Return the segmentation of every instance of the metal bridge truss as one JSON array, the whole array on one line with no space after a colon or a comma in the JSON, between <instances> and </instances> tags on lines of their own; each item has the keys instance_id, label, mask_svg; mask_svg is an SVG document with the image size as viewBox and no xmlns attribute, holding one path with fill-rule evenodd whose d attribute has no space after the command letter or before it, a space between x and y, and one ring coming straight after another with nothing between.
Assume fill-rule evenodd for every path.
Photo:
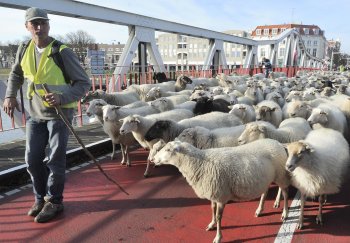
<instances>
[{"instance_id":1,"label":"metal bridge truss","mask_svg":"<svg viewBox=\"0 0 350 243\"><path fill-rule=\"evenodd\" d=\"M35 6L45 9L51 14L83 19L113 24L128 26L129 30L129 38L114 73L117 77L121 77L128 71L137 50L139 51L139 64L145 65L146 61L146 50L151 57L155 70L164 72L165 68L159 51L156 45L155 35L155 31L165 32L207 39L209 40L209 50L206 56L203 67L207 69L211 66L220 66L225 70L227 66L223 45L224 42L239 44L247 46L247 53L243 67L247 68L258 65L257 52L259 45L266 45L270 47L270 58L272 64L276 64L278 45L281 41L286 40L287 45L285 58L283 64L285 66L314 67L321 67L323 62L322 60L312 56L307 51L299 33L293 29L288 29L273 39L267 40L254 40L196 27L163 20L95 5L69 0L60 0L50 1L50 5L46 1L38 0L0 0L0 6L19 9L27 9L28 7ZM117 78L116 82L121 82Z\"/></svg>"}]
</instances>

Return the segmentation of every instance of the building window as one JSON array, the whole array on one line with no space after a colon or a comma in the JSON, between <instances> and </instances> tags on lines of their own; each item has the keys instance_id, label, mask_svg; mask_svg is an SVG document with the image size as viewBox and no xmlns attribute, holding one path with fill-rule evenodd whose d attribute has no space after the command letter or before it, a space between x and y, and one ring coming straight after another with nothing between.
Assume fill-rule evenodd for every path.
<instances>
[{"instance_id":1,"label":"building window","mask_svg":"<svg viewBox=\"0 0 350 243\"><path fill-rule=\"evenodd\" d=\"M277 35L278 31L278 29L277 28L273 28L272 31L272 35Z\"/></svg>"},{"instance_id":2,"label":"building window","mask_svg":"<svg viewBox=\"0 0 350 243\"><path fill-rule=\"evenodd\" d=\"M307 54L308 52L310 55L311 51L310 53L310 48L307 48L306 52L307 50Z\"/></svg>"},{"instance_id":3,"label":"building window","mask_svg":"<svg viewBox=\"0 0 350 243\"><path fill-rule=\"evenodd\" d=\"M310 46L311 44L311 40L308 40L307 42L307 46Z\"/></svg>"},{"instance_id":4,"label":"building window","mask_svg":"<svg viewBox=\"0 0 350 243\"><path fill-rule=\"evenodd\" d=\"M314 41L314 46L317 46L318 44L317 40Z\"/></svg>"},{"instance_id":5,"label":"building window","mask_svg":"<svg viewBox=\"0 0 350 243\"><path fill-rule=\"evenodd\" d=\"M269 29L264 29L264 35L269 35Z\"/></svg>"},{"instance_id":6,"label":"building window","mask_svg":"<svg viewBox=\"0 0 350 243\"><path fill-rule=\"evenodd\" d=\"M281 32L284 32L286 29L287 28L281 28Z\"/></svg>"},{"instance_id":7,"label":"building window","mask_svg":"<svg viewBox=\"0 0 350 243\"><path fill-rule=\"evenodd\" d=\"M257 29L256 31L256 35L261 35L261 29Z\"/></svg>"},{"instance_id":8,"label":"building window","mask_svg":"<svg viewBox=\"0 0 350 243\"><path fill-rule=\"evenodd\" d=\"M304 33L305 35L309 35L309 29L308 28L304 28Z\"/></svg>"},{"instance_id":9,"label":"building window","mask_svg":"<svg viewBox=\"0 0 350 243\"><path fill-rule=\"evenodd\" d=\"M319 29L314 29L314 33L315 35L319 35Z\"/></svg>"},{"instance_id":10,"label":"building window","mask_svg":"<svg viewBox=\"0 0 350 243\"><path fill-rule=\"evenodd\" d=\"M260 55L261 57L265 57L266 52L265 54L265 48L261 48L260 51Z\"/></svg>"},{"instance_id":11,"label":"building window","mask_svg":"<svg viewBox=\"0 0 350 243\"><path fill-rule=\"evenodd\" d=\"M314 47L312 55L315 57L316 57L317 51L316 47L315 49Z\"/></svg>"}]
</instances>

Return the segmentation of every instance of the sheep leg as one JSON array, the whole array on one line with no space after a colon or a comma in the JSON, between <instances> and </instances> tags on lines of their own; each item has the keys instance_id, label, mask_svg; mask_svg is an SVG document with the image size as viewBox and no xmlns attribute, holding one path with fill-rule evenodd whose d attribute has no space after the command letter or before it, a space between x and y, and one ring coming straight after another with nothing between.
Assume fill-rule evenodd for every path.
<instances>
[{"instance_id":1,"label":"sheep leg","mask_svg":"<svg viewBox=\"0 0 350 243\"><path fill-rule=\"evenodd\" d=\"M305 199L305 195L303 194L301 194L300 201L301 201L300 208L299 220L298 222L297 229L301 229L303 228L303 224L304 216L303 217L304 211Z\"/></svg>"},{"instance_id":2,"label":"sheep leg","mask_svg":"<svg viewBox=\"0 0 350 243\"><path fill-rule=\"evenodd\" d=\"M123 144L120 144L121 151L122 155L122 159L121 164L124 165L126 160L125 152L126 148L127 147Z\"/></svg>"},{"instance_id":3,"label":"sheep leg","mask_svg":"<svg viewBox=\"0 0 350 243\"><path fill-rule=\"evenodd\" d=\"M208 226L206 227L206 231L213 230L215 228L216 222L216 214L217 206L216 202L212 201L211 200L211 205L212 219Z\"/></svg>"},{"instance_id":4,"label":"sheep leg","mask_svg":"<svg viewBox=\"0 0 350 243\"><path fill-rule=\"evenodd\" d=\"M151 163L149 156L150 158L150 152L147 158L147 164L146 169L144 173L144 177L147 178L149 174L150 161Z\"/></svg>"},{"instance_id":5,"label":"sheep leg","mask_svg":"<svg viewBox=\"0 0 350 243\"><path fill-rule=\"evenodd\" d=\"M213 243L220 243L222 238L221 227L221 222L224 209L225 205L226 204L218 203L217 204L216 216L217 226L217 232L216 236L213 241Z\"/></svg>"},{"instance_id":6,"label":"sheep leg","mask_svg":"<svg viewBox=\"0 0 350 243\"><path fill-rule=\"evenodd\" d=\"M280 204L281 197L282 193L282 189L279 187L277 195L273 206L275 208L279 208Z\"/></svg>"},{"instance_id":7,"label":"sheep leg","mask_svg":"<svg viewBox=\"0 0 350 243\"><path fill-rule=\"evenodd\" d=\"M257 209L255 213L255 217L259 217L262 212L263 212L265 200L266 200L268 190L264 192L261 196L259 204Z\"/></svg>"},{"instance_id":8,"label":"sheep leg","mask_svg":"<svg viewBox=\"0 0 350 243\"><path fill-rule=\"evenodd\" d=\"M115 157L115 152L116 154L115 149L116 144L112 142L112 150L111 159L112 161Z\"/></svg>"},{"instance_id":9,"label":"sheep leg","mask_svg":"<svg viewBox=\"0 0 350 243\"><path fill-rule=\"evenodd\" d=\"M281 190L283 195L284 201L283 210L281 218L282 221L285 221L286 220L288 216L288 211L289 213L288 208L288 187L283 189L279 188L279 190Z\"/></svg>"},{"instance_id":10,"label":"sheep leg","mask_svg":"<svg viewBox=\"0 0 350 243\"><path fill-rule=\"evenodd\" d=\"M322 208L324 201L324 195L320 195L319 198L319 206L318 215L316 217L316 223L318 224L323 225L322 214Z\"/></svg>"},{"instance_id":11,"label":"sheep leg","mask_svg":"<svg viewBox=\"0 0 350 243\"><path fill-rule=\"evenodd\" d=\"M125 145L125 152L126 162L127 160L126 165L129 167L131 167L131 162L129 156L129 146Z\"/></svg>"}]
</instances>

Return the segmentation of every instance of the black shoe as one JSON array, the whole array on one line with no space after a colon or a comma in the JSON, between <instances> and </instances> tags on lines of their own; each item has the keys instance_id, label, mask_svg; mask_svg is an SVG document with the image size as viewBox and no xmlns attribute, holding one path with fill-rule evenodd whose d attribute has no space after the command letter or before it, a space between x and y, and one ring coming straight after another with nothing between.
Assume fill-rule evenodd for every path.
<instances>
[{"instance_id":1,"label":"black shoe","mask_svg":"<svg viewBox=\"0 0 350 243\"><path fill-rule=\"evenodd\" d=\"M30 210L29 210L27 214L28 214L28 216L36 217L40 212L44 206L45 202L35 202L32 206Z\"/></svg>"},{"instance_id":2,"label":"black shoe","mask_svg":"<svg viewBox=\"0 0 350 243\"><path fill-rule=\"evenodd\" d=\"M55 204L50 202L46 202L43 208L37 216L35 217L34 222L41 223L47 222L55 217L64 210L64 207L62 203L58 204Z\"/></svg>"}]
</instances>

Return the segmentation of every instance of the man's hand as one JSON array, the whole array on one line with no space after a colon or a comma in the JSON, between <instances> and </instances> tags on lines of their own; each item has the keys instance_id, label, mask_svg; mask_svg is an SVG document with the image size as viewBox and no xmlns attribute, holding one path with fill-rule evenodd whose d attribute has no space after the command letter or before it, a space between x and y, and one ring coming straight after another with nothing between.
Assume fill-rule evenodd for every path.
<instances>
[{"instance_id":1,"label":"man's hand","mask_svg":"<svg viewBox=\"0 0 350 243\"><path fill-rule=\"evenodd\" d=\"M61 104L60 95L53 93L47 93L49 94L45 94L44 97L43 97L46 102L51 106L59 106Z\"/></svg>"},{"instance_id":2,"label":"man's hand","mask_svg":"<svg viewBox=\"0 0 350 243\"><path fill-rule=\"evenodd\" d=\"M20 112L21 110L16 98L14 97L8 97L10 98L5 98L3 105L3 109L7 115L8 114L12 119L14 111L16 109Z\"/></svg>"}]
</instances>

